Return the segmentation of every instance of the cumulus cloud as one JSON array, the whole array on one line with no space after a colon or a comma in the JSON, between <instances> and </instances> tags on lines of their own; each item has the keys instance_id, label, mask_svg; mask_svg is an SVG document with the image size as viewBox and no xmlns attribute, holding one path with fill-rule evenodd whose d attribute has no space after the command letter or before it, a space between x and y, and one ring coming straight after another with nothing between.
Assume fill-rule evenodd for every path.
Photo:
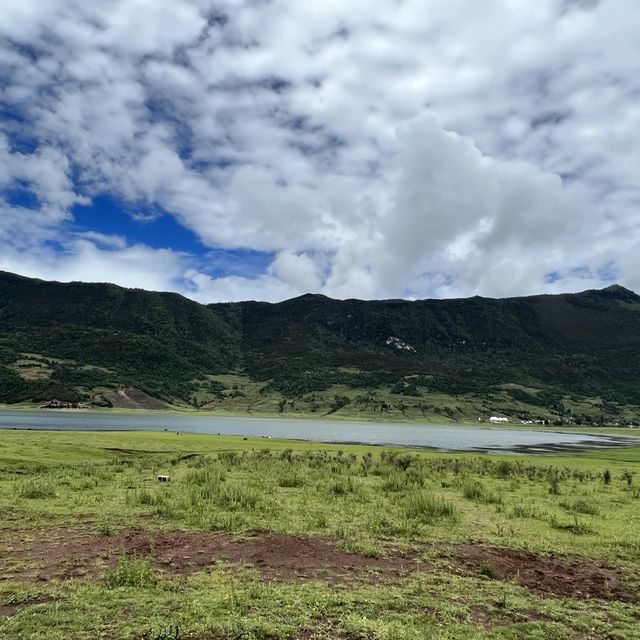
<instances>
[{"instance_id":1,"label":"cumulus cloud","mask_svg":"<svg viewBox=\"0 0 640 640\"><path fill-rule=\"evenodd\" d=\"M289 284L297 291L316 292L322 289L322 283L318 271L318 265L310 256L303 254L296 254L290 251L282 251L276 257L269 268L269 273L280 280Z\"/></svg>"},{"instance_id":2,"label":"cumulus cloud","mask_svg":"<svg viewBox=\"0 0 640 640\"><path fill-rule=\"evenodd\" d=\"M201 300L253 298L275 300L312 290L339 297L512 295L598 287L615 279L638 289L640 230L636 221L640 159L637 59L640 55L640 15L633 0L596 1L431 0L328 2L222 0L104 0L88 3L77 0L5 0L0 31L0 267L31 275L69 279L108 280L131 286L176 290ZM153 216L171 215L211 251L196 256L173 248L155 249L134 239L102 232L100 221L88 232L74 224L74 208L106 193L153 229ZM244 249L273 254L272 264L256 274L215 273L207 257L217 251Z\"/></svg>"},{"instance_id":3,"label":"cumulus cloud","mask_svg":"<svg viewBox=\"0 0 640 640\"><path fill-rule=\"evenodd\" d=\"M529 293L536 290L554 263L565 260L569 251L573 260L586 260L579 241L581 229L590 222L591 212L579 187L564 185L559 177L522 161L506 161L486 156L468 139L444 130L433 118L414 121L399 131L399 151L397 156L400 172L394 186L392 204L367 238L341 248L328 284L330 291L340 296L354 287L391 296L409 288L413 295L439 294L447 281L453 290L461 290L466 293L499 291L505 294Z\"/></svg>"}]
</instances>

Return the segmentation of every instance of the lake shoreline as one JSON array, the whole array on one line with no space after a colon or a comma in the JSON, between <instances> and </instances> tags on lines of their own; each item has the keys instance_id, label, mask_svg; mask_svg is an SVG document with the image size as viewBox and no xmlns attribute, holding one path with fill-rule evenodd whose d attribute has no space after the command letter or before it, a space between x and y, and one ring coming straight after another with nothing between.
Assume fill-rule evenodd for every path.
<instances>
[{"instance_id":1,"label":"lake shoreline","mask_svg":"<svg viewBox=\"0 0 640 640\"><path fill-rule=\"evenodd\" d=\"M37 413L85 415L109 415L139 417L143 416L199 418L208 419L212 418L229 419L315 422L350 423L377 425L388 425L392 424L418 426L445 426L453 428L473 428L493 430L511 430L544 431L561 433L616 434L640 437L640 428L611 426L560 425L524 424L520 422L498 423L470 420L449 421L445 419L438 422L410 419L398 419L394 416L387 419L367 416L345 416L333 414L319 416L302 413L288 413L278 414L257 412L257 413L221 411L197 411L189 408L164 410L144 409L98 408L80 409L47 409L32 405L12 405L0 404L0 413L5 412Z\"/></svg>"},{"instance_id":2,"label":"lake shoreline","mask_svg":"<svg viewBox=\"0 0 640 640\"><path fill-rule=\"evenodd\" d=\"M258 439L262 442L277 439L314 443L341 444L357 444L375 446L425 448L433 450L484 453L493 452L532 453L578 452L590 449L614 448L640 446L640 439L630 434L620 434L609 430L602 432L572 431L555 428L538 429L533 425L522 425L514 430L506 425L458 424L453 429L451 424L369 423L362 421L285 420L273 418L178 415L167 413L128 414L109 412L61 412L57 410L36 410L32 411L0 411L0 427L5 430L75 432L81 431L121 433L135 431L183 434L224 435Z\"/></svg>"}]
</instances>

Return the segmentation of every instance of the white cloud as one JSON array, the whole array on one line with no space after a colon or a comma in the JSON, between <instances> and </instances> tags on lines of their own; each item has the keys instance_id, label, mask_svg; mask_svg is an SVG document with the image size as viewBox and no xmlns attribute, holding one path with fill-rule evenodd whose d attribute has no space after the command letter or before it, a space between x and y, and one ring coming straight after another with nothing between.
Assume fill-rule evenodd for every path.
<instances>
[{"instance_id":1,"label":"white cloud","mask_svg":"<svg viewBox=\"0 0 640 640\"><path fill-rule=\"evenodd\" d=\"M322 285L318 272L318 265L310 256L303 254L296 254L290 251L282 251L276 257L269 267L269 273L279 280L292 286L296 291L311 292L316 292L322 289Z\"/></svg>"},{"instance_id":2,"label":"white cloud","mask_svg":"<svg viewBox=\"0 0 640 640\"><path fill-rule=\"evenodd\" d=\"M179 290L200 299L277 298L313 290L343 297L486 295L506 295L600 286L615 273L623 284L639 287L637 252L640 155L637 60L640 56L640 15L633 0L591 2L496 0L404 0L305 3L300 1L104 0L88 3L77 0L5 0L0 28L0 104L7 117L0 122L0 188L31 192L36 205L7 197L0 210L0 252L3 267L27 273L45 272L54 278L95 279ZM210 277L201 259L95 235L78 236L72 224L73 207L101 193L124 200L132 211L166 210L211 248L245 248L276 253L270 268L255 277Z\"/></svg>"},{"instance_id":3,"label":"white cloud","mask_svg":"<svg viewBox=\"0 0 640 640\"><path fill-rule=\"evenodd\" d=\"M250 278L235 276L226 276L214 278L196 271L186 271L185 278L187 286L185 293L191 297L202 302L217 302L232 301L255 300L273 302L293 297L301 293L298 289L275 277L265 274L259 276L255 278Z\"/></svg>"}]
</instances>

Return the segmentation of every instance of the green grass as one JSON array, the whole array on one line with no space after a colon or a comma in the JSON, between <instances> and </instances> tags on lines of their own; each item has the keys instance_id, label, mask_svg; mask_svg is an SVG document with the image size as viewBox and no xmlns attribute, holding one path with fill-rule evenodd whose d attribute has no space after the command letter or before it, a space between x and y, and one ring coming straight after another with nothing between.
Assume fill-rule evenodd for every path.
<instances>
[{"instance_id":1,"label":"green grass","mask_svg":"<svg viewBox=\"0 0 640 640\"><path fill-rule=\"evenodd\" d=\"M440 495L424 492L412 492L408 495L404 505L403 514L409 524L421 523L431 524L443 519L447 519L451 521L457 521L459 518L458 510L453 502L447 500Z\"/></svg>"},{"instance_id":2,"label":"green grass","mask_svg":"<svg viewBox=\"0 0 640 640\"><path fill-rule=\"evenodd\" d=\"M148 588L154 586L158 580L158 577L149 558L142 558L135 556L122 556L119 559L116 567L112 570L107 570L102 581L106 587L112 589L126 587Z\"/></svg>"},{"instance_id":3,"label":"green grass","mask_svg":"<svg viewBox=\"0 0 640 640\"><path fill-rule=\"evenodd\" d=\"M469 638L636 638L640 636L640 606L609 600L583 600L538 595L515 582L498 580L496 567L488 560L464 575L454 561L457 546L473 542L546 554L570 554L617 569L633 585L640 585L640 546L637 541L640 501L632 473L640 471L639 449L586 452L576 456L531 457L455 454L279 440L150 432L94 433L1 431L0 436L0 557L8 558L0 576L0 637L21 640L112 638L165 640L338 638L370 640L439 638L445 640ZM326 537L346 551L377 559L400 553L415 558L416 568L390 578L374 572L368 578L345 583L320 580L268 581L254 568L217 562L191 575L172 575L154 562L153 549L141 556L122 547L113 563L96 559L88 575L39 583L19 578L47 561L17 553L27 540L66 539L74 532L86 537L126 539L125 533L139 531L229 532L239 544L254 531ZM172 475L169 484L155 481L159 473ZM604 469L610 469L611 482L603 482Z\"/></svg>"}]
</instances>

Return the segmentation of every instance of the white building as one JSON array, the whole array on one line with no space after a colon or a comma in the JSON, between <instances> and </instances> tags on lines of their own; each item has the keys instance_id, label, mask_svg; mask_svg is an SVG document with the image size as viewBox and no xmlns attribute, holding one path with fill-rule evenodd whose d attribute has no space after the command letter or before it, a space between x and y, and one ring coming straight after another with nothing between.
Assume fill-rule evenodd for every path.
<instances>
[{"instance_id":1,"label":"white building","mask_svg":"<svg viewBox=\"0 0 640 640\"><path fill-rule=\"evenodd\" d=\"M489 422L494 423L507 423L509 422L508 418L504 417L491 416L489 419Z\"/></svg>"}]
</instances>

